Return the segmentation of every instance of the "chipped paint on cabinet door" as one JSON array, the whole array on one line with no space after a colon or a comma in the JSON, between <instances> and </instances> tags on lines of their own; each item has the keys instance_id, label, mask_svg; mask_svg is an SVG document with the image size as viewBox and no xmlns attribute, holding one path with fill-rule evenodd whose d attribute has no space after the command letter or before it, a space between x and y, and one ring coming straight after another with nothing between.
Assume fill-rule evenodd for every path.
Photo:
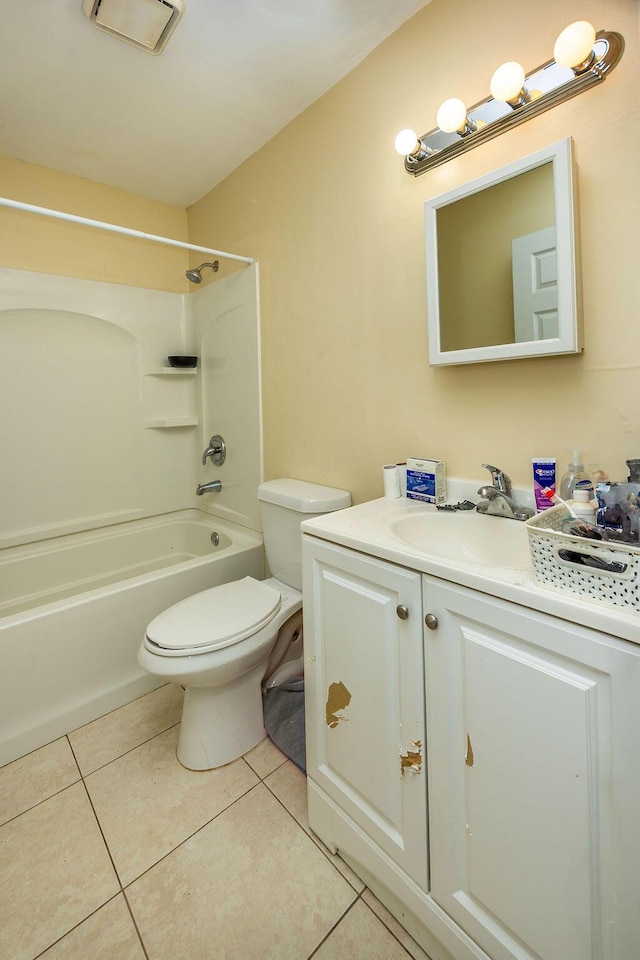
<instances>
[{"instance_id":1,"label":"chipped paint on cabinet door","mask_svg":"<svg viewBox=\"0 0 640 960\"><path fill-rule=\"evenodd\" d=\"M426 769L423 762L424 726L424 687L420 575L395 565L373 561L357 553L305 536L303 540L304 569L306 678L307 774L374 842L423 889L427 889L426 822ZM408 615L404 620L397 612L398 606L406 607Z\"/></svg>"},{"instance_id":2,"label":"chipped paint on cabinet door","mask_svg":"<svg viewBox=\"0 0 640 960\"><path fill-rule=\"evenodd\" d=\"M351 694L342 681L330 683L327 695L325 713L327 726L333 728L337 726L339 722L348 719L344 712L349 705L351 700Z\"/></svg>"},{"instance_id":3,"label":"chipped paint on cabinet door","mask_svg":"<svg viewBox=\"0 0 640 960\"><path fill-rule=\"evenodd\" d=\"M422 741L411 741L409 746L414 749L407 749L404 754L400 749L400 762L402 776L406 773L414 775L418 774L422 772Z\"/></svg>"}]
</instances>

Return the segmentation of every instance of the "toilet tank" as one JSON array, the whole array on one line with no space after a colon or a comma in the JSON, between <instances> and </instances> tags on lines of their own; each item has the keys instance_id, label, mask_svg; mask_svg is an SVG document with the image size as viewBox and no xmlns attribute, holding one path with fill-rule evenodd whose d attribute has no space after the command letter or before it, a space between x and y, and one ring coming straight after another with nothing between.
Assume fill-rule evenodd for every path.
<instances>
[{"instance_id":1,"label":"toilet tank","mask_svg":"<svg viewBox=\"0 0 640 960\"><path fill-rule=\"evenodd\" d=\"M300 524L304 520L351 506L351 497L348 491L288 478L281 478L259 484L258 490L262 519L265 552L270 575L297 589L302 590L302 569Z\"/></svg>"}]
</instances>

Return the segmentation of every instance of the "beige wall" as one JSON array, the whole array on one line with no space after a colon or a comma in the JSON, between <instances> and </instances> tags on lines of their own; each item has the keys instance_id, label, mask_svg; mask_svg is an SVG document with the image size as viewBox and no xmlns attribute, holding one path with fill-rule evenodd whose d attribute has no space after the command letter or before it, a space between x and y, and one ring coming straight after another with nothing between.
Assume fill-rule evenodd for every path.
<instances>
[{"instance_id":1,"label":"beige wall","mask_svg":"<svg viewBox=\"0 0 640 960\"><path fill-rule=\"evenodd\" d=\"M617 478L625 474L625 458L640 455L638 392L640 357L635 252L640 218L640 104L636 95L640 78L637 0L540 0L533 11L520 0L521 15L515 15L512 0L434 0L342 81L188 212L189 241L258 257L260 268L266 476L285 474L348 487L358 501L381 494L380 464L415 454L445 458L450 476L482 478L481 461L501 464L517 483L530 484L530 456L548 454L566 460L568 446L582 444L589 462L599 461ZM584 352L582 356L447 368L428 367L423 204L429 198L566 136L573 137L579 174L584 304ZM412 125L422 134L434 126L437 107L446 96L459 95L471 104L487 95L490 74L504 59L520 59L528 70L550 57L555 36L571 19L584 18L624 34L627 52L606 83L485 145L416 179L407 176L392 144L397 129ZM185 293L184 252L0 208L0 266ZM187 239L187 216L180 209L20 161L0 157L0 195L180 239ZM218 278L238 268L223 262Z\"/></svg>"},{"instance_id":2,"label":"beige wall","mask_svg":"<svg viewBox=\"0 0 640 960\"><path fill-rule=\"evenodd\" d=\"M531 456L554 455L565 462L570 445L583 445L588 462L599 461L618 479L626 475L625 458L640 456L639 401L640 336L635 255L640 217L640 129L638 15L637 0L540 0L535 6L510 0L434 0L344 79L188 212L190 241L255 255L260 261L264 391L266 476L287 475L347 487L358 501L381 495L380 464L414 455L447 459L449 475L486 480L481 462L498 463L520 484L531 485ZM423 201L567 136L573 137L578 168L584 280L584 354L578 356L430 369L427 350ZM447 96L461 96L469 105L487 96L491 72L506 59L519 59L528 71L552 56L554 38L567 23L583 17L626 36L626 53L613 74L599 87L416 179L409 177L392 147L396 131L410 125L423 134L434 126L437 107Z\"/></svg>"},{"instance_id":3,"label":"beige wall","mask_svg":"<svg viewBox=\"0 0 640 960\"><path fill-rule=\"evenodd\" d=\"M174 292L187 292L189 285L184 276L188 260L186 251L139 239L131 238L6 208L0 207L0 266ZM187 240L187 223L185 210L87 180L7 157L0 157L0 196L11 199L182 241Z\"/></svg>"}]
</instances>

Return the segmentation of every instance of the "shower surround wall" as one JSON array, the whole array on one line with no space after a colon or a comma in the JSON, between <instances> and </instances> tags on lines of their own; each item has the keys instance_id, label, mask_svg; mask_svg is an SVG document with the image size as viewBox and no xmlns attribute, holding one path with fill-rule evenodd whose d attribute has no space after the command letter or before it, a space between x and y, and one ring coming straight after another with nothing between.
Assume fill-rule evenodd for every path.
<instances>
[{"instance_id":1,"label":"shower surround wall","mask_svg":"<svg viewBox=\"0 0 640 960\"><path fill-rule=\"evenodd\" d=\"M258 529L255 493L261 475L259 364L257 316L257 267L253 266L189 295L0 268L0 450L0 548L195 506L222 515L243 525ZM230 449L223 474L199 462L211 432L222 432ZM170 373L166 356L181 353L199 353L197 373ZM195 498L196 482L217 477L226 481L222 494Z\"/></svg>"},{"instance_id":2,"label":"shower surround wall","mask_svg":"<svg viewBox=\"0 0 640 960\"><path fill-rule=\"evenodd\" d=\"M227 456L222 467L214 467L210 460L198 469L198 482L220 479L223 484L221 494L206 494L198 498L200 509L211 509L215 514L228 520L260 530L261 521L256 494L258 485L262 478L262 437L258 276L258 267L254 265L207 286L189 297L189 305L193 304L196 349L200 356L201 374L196 381L200 392L199 409L201 413L200 433L202 446L198 452L198 464L211 436L218 434L224 438L227 448Z\"/></svg>"}]
</instances>

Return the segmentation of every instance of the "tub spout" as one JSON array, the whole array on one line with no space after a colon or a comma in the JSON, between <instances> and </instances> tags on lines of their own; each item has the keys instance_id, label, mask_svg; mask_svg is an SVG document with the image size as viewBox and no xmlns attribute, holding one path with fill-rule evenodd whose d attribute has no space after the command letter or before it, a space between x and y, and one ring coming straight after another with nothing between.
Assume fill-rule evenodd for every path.
<instances>
[{"instance_id":1,"label":"tub spout","mask_svg":"<svg viewBox=\"0 0 640 960\"><path fill-rule=\"evenodd\" d=\"M196 495L200 496L206 493L211 492L220 492L222 488L222 482L219 480L214 480L202 484L198 484L196 491Z\"/></svg>"}]
</instances>

